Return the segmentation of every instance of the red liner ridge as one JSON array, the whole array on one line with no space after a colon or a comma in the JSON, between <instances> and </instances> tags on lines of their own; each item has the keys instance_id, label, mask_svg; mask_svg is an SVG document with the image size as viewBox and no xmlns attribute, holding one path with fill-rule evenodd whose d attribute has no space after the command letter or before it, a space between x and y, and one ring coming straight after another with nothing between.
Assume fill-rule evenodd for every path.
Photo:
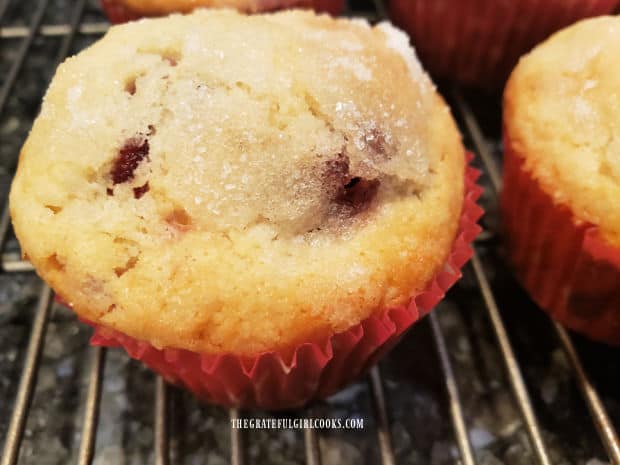
<instances>
[{"instance_id":1,"label":"red liner ridge","mask_svg":"<svg viewBox=\"0 0 620 465\"><path fill-rule=\"evenodd\" d=\"M567 206L557 204L524 166L524 157L515 151L506 135L504 145L504 187L501 198L503 221L509 257L520 280L540 307L562 324L593 339L616 345L620 344L620 250L612 246L601 236L597 226L577 220Z\"/></svg>"},{"instance_id":2,"label":"red liner ridge","mask_svg":"<svg viewBox=\"0 0 620 465\"><path fill-rule=\"evenodd\" d=\"M461 276L460 270L472 255L471 243L481 230L477 223L484 211L475 203L483 191L476 183L480 171L467 166L465 176L465 196L457 234L450 254L442 270L434 278L425 292L413 297L408 305L388 309L318 343L303 343L296 348L289 360L276 351L263 352L254 356L239 356L232 354L202 354L183 349L157 348L119 332L85 321L94 328L91 345L124 348L130 356L141 361L160 374L169 382L185 386L198 397L207 401L228 406L255 407L267 409L277 409L298 407L313 399L326 397L355 379L390 350L410 326L424 316L442 299L445 293ZM468 154L466 159L470 162L474 155Z\"/></svg>"}]
</instances>

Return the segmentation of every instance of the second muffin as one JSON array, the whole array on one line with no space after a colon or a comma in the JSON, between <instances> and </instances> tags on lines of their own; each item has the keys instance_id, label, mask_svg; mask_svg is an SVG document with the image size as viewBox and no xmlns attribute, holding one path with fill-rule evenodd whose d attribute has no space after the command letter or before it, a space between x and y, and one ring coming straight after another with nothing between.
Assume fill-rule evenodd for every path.
<instances>
[{"instance_id":1,"label":"second muffin","mask_svg":"<svg viewBox=\"0 0 620 465\"><path fill-rule=\"evenodd\" d=\"M521 60L508 83L504 97L505 176L502 203L510 255L521 279L536 301L562 323L593 338L614 344L620 343L620 97L620 85L620 17L603 17L583 21L556 34Z\"/></svg>"}]
</instances>

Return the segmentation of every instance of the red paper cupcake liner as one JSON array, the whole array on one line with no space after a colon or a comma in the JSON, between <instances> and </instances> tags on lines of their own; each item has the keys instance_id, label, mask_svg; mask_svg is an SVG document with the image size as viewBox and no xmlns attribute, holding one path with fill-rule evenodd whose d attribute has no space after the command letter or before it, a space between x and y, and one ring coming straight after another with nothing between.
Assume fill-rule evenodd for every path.
<instances>
[{"instance_id":1,"label":"red paper cupcake liner","mask_svg":"<svg viewBox=\"0 0 620 465\"><path fill-rule=\"evenodd\" d=\"M555 203L552 196L546 193L524 166L524 158L512 148L510 141L506 137L504 161L504 187L501 198L501 205L508 253L519 279L540 307L562 324L593 339L616 345L620 344L620 249L612 246L601 236L597 226L577 220L568 207Z\"/></svg>"},{"instance_id":2,"label":"red paper cupcake liner","mask_svg":"<svg viewBox=\"0 0 620 465\"><path fill-rule=\"evenodd\" d=\"M412 297L408 305L386 309L343 332L335 334L321 342L301 343L289 356L276 351L263 352L253 356L240 356L232 354L203 354L181 349L166 348L158 349L146 342L137 340L120 332L85 321L95 329L90 343L98 346L123 347L130 356L143 362L170 382L184 386L200 398L212 403L250 408L278 409L298 407L313 399L326 397L355 379L393 347L408 328L432 309L443 297L445 293L461 276L460 270L472 255L471 243L480 231L477 221L484 211L475 203L483 190L475 183L480 173L467 165L465 176L466 192L457 235L445 265L429 284L426 291ZM474 157L468 153L468 162Z\"/></svg>"},{"instance_id":3,"label":"red paper cupcake liner","mask_svg":"<svg viewBox=\"0 0 620 465\"><path fill-rule=\"evenodd\" d=\"M556 31L571 24L580 19L610 13L620 4L619 0L520 0L508 1L486 0L388 0L390 15L393 22L409 32L420 59L432 74L466 84L493 89L501 87L521 55Z\"/></svg>"},{"instance_id":4,"label":"red paper cupcake liner","mask_svg":"<svg viewBox=\"0 0 620 465\"><path fill-rule=\"evenodd\" d=\"M265 7L263 11L274 11L289 8L312 8L318 12L324 12L333 15L337 15L342 12L344 5L344 0L271 0L266 2ZM104 12L112 24L118 24L138 19L144 16L138 12L128 8L123 0L101 0L101 4Z\"/></svg>"}]
</instances>

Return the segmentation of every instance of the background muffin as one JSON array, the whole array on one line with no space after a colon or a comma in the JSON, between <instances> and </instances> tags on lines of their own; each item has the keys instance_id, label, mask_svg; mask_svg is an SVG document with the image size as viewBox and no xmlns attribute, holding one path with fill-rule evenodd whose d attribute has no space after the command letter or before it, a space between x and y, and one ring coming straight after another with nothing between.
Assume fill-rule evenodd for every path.
<instances>
[{"instance_id":1,"label":"background muffin","mask_svg":"<svg viewBox=\"0 0 620 465\"><path fill-rule=\"evenodd\" d=\"M558 33L521 60L506 88L504 103L505 150L505 183L502 202L510 255L522 280L537 302L561 322L593 338L620 344L620 162L620 64L617 58L620 51L620 17L603 17L581 22Z\"/></svg>"},{"instance_id":2,"label":"background muffin","mask_svg":"<svg viewBox=\"0 0 620 465\"><path fill-rule=\"evenodd\" d=\"M462 83L492 89L500 88L521 55L554 32L582 18L609 13L619 4L618 0L516 0L510 1L484 0L388 0L390 15L393 22L408 31L424 66L434 75L458 81Z\"/></svg>"},{"instance_id":3,"label":"background muffin","mask_svg":"<svg viewBox=\"0 0 620 465\"><path fill-rule=\"evenodd\" d=\"M252 357L266 351L291 357L303 343L324 347L325 341L371 318L383 318L386 309L405 309L444 272L452 277L433 289L431 302L456 279L478 210L464 217L465 154L449 111L418 64L405 35L386 24L373 28L361 21L336 20L301 11L262 16L245 16L229 11L199 11L191 15L145 21L112 28L105 38L59 67L21 156L11 193L11 210L14 227L23 249L40 274L82 318L102 327L102 335L122 335L157 349L178 350L195 361L198 354ZM327 382L355 376L397 331L379 340L371 326L349 347L358 349L359 364ZM298 404L317 392L320 373L300 378L309 390L293 398ZM187 364L171 373L157 365L171 358L164 354L150 364L172 378L188 374ZM428 307L409 314L412 323ZM281 398L270 406L291 405Z\"/></svg>"},{"instance_id":4,"label":"background muffin","mask_svg":"<svg viewBox=\"0 0 620 465\"><path fill-rule=\"evenodd\" d=\"M101 0L105 12L112 23L119 23L144 17L163 16L177 12L187 13L199 7L216 8L234 8L241 12L250 13L264 12L288 8L311 8L319 12L327 12L335 15L339 14L343 7L343 0Z\"/></svg>"}]
</instances>

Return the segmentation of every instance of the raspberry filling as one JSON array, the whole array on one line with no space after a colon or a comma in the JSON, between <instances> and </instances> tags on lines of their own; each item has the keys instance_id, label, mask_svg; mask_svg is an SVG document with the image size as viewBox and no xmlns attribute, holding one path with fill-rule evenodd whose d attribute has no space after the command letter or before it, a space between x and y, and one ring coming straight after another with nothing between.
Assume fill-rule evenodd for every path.
<instances>
[{"instance_id":1,"label":"raspberry filling","mask_svg":"<svg viewBox=\"0 0 620 465\"><path fill-rule=\"evenodd\" d=\"M338 204L350 208L352 214L356 214L368 208L376 195L380 184L379 179L367 179L359 177L353 177L349 182L340 188L334 200Z\"/></svg>"},{"instance_id":2,"label":"raspberry filling","mask_svg":"<svg viewBox=\"0 0 620 465\"><path fill-rule=\"evenodd\" d=\"M115 160L110 173L113 181L114 185L126 182L133 179L135 171L141 162L146 158L148 159L149 149L149 143L147 139L142 139L135 137L126 141L119 151L119 154Z\"/></svg>"},{"instance_id":3,"label":"raspberry filling","mask_svg":"<svg viewBox=\"0 0 620 465\"><path fill-rule=\"evenodd\" d=\"M149 191L149 184L147 181L144 185L137 187L133 188L134 198L137 199L141 198L143 195Z\"/></svg>"},{"instance_id":4,"label":"raspberry filling","mask_svg":"<svg viewBox=\"0 0 620 465\"><path fill-rule=\"evenodd\" d=\"M379 179L368 179L358 176L353 176L350 172L350 161L348 156L343 153L339 153L335 159L326 161L326 167L324 175L327 180L335 186L335 194L332 201L338 205L347 208L349 215L355 215L367 209L376 195L380 184Z\"/></svg>"}]
</instances>

